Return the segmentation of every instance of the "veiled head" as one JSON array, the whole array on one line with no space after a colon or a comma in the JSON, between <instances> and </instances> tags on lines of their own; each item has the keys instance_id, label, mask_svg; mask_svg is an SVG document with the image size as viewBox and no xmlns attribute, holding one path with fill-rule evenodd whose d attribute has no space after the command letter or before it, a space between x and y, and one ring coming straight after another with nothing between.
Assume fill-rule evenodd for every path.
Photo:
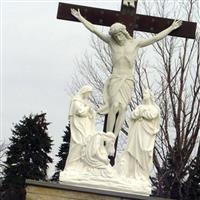
<instances>
[{"instance_id":1,"label":"veiled head","mask_svg":"<svg viewBox=\"0 0 200 200\"><path fill-rule=\"evenodd\" d=\"M111 132L106 132L108 133L103 133L103 137L102 137L104 142L105 142L106 145L105 146L107 152L109 156L113 156L115 152L115 142L116 136Z\"/></svg>"},{"instance_id":2,"label":"veiled head","mask_svg":"<svg viewBox=\"0 0 200 200\"><path fill-rule=\"evenodd\" d=\"M150 104L154 104L155 102L154 95L151 91L150 89L145 89L143 92L143 102L147 102L147 101L152 103Z\"/></svg>"},{"instance_id":3,"label":"veiled head","mask_svg":"<svg viewBox=\"0 0 200 200\"><path fill-rule=\"evenodd\" d=\"M84 86L79 90L78 94L83 97L89 97L89 95L90 95L92 91L92 87L90 85L86 85Z\"/></svg>"}]
</instances>

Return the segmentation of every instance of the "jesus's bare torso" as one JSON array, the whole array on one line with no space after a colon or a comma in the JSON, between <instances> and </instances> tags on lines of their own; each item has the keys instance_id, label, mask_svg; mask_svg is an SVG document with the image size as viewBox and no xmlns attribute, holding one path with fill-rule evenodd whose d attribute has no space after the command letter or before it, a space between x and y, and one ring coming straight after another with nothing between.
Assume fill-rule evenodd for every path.
<instances>
[{"instance_id":1,"label":"jesus's bare torso","mask_svg":"<svg viewBox=\"0 0 200 200\"><path fill-rule=\"evenodd\" d=\"M112 74L119 75L132 75L134 64L138 51L139 47L138 46L138 41L135 39L127 39L124 44L120 45L118 44L113 40L111 40L109 44L111 51L111 58L113 66L113 70Z\"/></svg>"}]
</instances>

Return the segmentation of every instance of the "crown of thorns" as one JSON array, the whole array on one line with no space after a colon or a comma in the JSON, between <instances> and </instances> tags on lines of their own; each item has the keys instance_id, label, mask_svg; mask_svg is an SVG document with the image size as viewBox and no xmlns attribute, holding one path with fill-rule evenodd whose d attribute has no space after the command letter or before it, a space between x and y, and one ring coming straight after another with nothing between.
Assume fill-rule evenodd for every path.
<instances>
[{"instance_id":1,"label":"crown of thorns","mask_svg":"<svg viewBox=\"0 0 200 200\"><path fill-rule=\"evenodd\" d=\"M121 32L125 33L126 31L126 26L120 23L116 23L114 24L110 27L109 34L111 35L115 34L119 32Z\"/></svg>"}]
</instances>

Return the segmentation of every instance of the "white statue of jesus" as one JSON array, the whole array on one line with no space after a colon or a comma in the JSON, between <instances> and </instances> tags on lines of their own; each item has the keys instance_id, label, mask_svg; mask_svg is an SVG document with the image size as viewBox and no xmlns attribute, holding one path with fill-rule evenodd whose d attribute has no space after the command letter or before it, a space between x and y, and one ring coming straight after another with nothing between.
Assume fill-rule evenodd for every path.
<instances>
[{"instance_id":1,"label":"white statue of jesus","mask_svg":"<svg viewBox=\"0 0 200 200\"><path fill-rule=\"evenodd\" d=\"M111 54L112 66L113 70L111 75L107 81L104 87L104 102L105 104L99 111L100 114L108 114L107 124L106 131L110 131L115 133L116 137L120 131L125 120L125 114L129 103L131 99L131 93L133 86L133 75L134 63L139 49L146 46L150 45L166 37L169 33L178 28L182 25L182 21L177 20L173 22L171 26L154 36L147 39L138 39L132 38L126 29L125 25L118 23L113 24L110 28L109 35L107 35L101 32L91 23L84 18L81 14L79 10L71 9L71 14L81 22L83 23L85 27L93 33L97 35L100 39L107 43L111 50ZM117 121L116 116L117 112L118 114ZM115 130L113 130L115 125Z\"/></svg>"}]
</instances>

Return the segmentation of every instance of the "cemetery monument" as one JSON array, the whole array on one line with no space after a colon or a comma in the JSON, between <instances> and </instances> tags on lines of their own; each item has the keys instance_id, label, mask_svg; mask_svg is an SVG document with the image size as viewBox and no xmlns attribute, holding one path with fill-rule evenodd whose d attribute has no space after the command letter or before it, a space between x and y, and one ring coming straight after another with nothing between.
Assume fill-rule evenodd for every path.
<instances>
[{"instance_id":1,"label":"cemetery monument","mask_svg":"<svg viewBox=\"0 0 200 200\"><path fill-rule=\"evenodd\" d=\"M153 95L150 90L144 90L143 102L134 109L128 134L128 145L119 162L112 167L109 162L108 156L113 154L114 150L114 141L120 131L125 120L127 107L130 101L133 88L134 78L134 65L139 49L157 42L170 34L185 37L188 26L194 26L194 24L178 20L168 20L166 24L166 19L151 19L154 23L156 20L161 24L165 24L165 30L160 30L162 26L158 28L155 22L153 29L151 26L150 31L158 33L156 35L146 39L140 38L133 38L131 32L136 22L137 17L136 13L137 1L124 1L122 5L127 6L127 9L122 6L122 16L111 13L115 11L106 11L74 5L59 4L58 18L62 19L77 20L83 23L86 28L93 33L108 45L111 51L112 73L104 85L104 91L102 95L104 100L104 104L97 112L101 114L108 114L107 121L106 132L98 132L95 127L95 112L89 104L88 100L89 94L92 90L89 86L84 86L73 99L71 103L69 118L71 127L71 141L69 155L65 168L60 175L60 181L66 184L79 185L114 191L128 192L134 194L147 195L151 195L151 186L149 178L153 163L153 151L156 134L159 130L160 114L159 108L155 103ZM109 24L113 21L110 27L109 33L105 34L98 30L94 25L97 21L104 26ZM106 21L105 15L114 16L117 18ZM133 19L131 26L126 27L127 22ZM98 21L96 13L100 13L101 17ZM96 14L93 18L89 12ZM187 33L190 38L192 33ZM166 26L169 22L170 21L171 25ZM183 30L178 32L179 28ZM85 93L80 92L86 90ZM82 15L82 10L85 16ZM130 14L131 18L128 18Z\"/></svg>"},{"instance_id":2,"label":"cemetery monument","mask_svg":"<svg viewBox=\"0 0 200 200\"><path fill-rule=\"evenodd\" d=\"M115 11L63 3L59 3L57 18L59 19L82 22L85 27L106 43L107 43L111 51L112 73L104 85L104 91L101 93L104 100L104 105L97 111L95 111L89 101L92 90L91 86L86 85L81 88L72 99L70 104L69 117L71 132L70 148L69 153L64 170L60 174L60 184L70 187L77 187L84 188L88 191L98 190L105 194L119 194L128 195L132 200L133 195L150 196L152 188L149 178L151 170L153 166L153 152L156 135L159 131L160 115L160 110L155 102L153 92L149 89L143 90L143 100L134 110L129 120L128 141L127 146L120 158L112 167L108 157L114 155L115 151L115 142L125 120L127 107L130 101L133 88L134 78L134 65L139 49L159 41L168 35L189 38L195 38L196 23L137 14L136 12L138 0L122 0L121 11ZM107 115L106 122L106 129L103 131L97 130L95 120L97 114L103 114ZM140 38L133 38L133 30L155 33L156 35L146 39ZM110 26L109 34L105 34L98 30L95 25ZM138 200L144 198L137 196Z\"/></svg>"}]
</instances>

